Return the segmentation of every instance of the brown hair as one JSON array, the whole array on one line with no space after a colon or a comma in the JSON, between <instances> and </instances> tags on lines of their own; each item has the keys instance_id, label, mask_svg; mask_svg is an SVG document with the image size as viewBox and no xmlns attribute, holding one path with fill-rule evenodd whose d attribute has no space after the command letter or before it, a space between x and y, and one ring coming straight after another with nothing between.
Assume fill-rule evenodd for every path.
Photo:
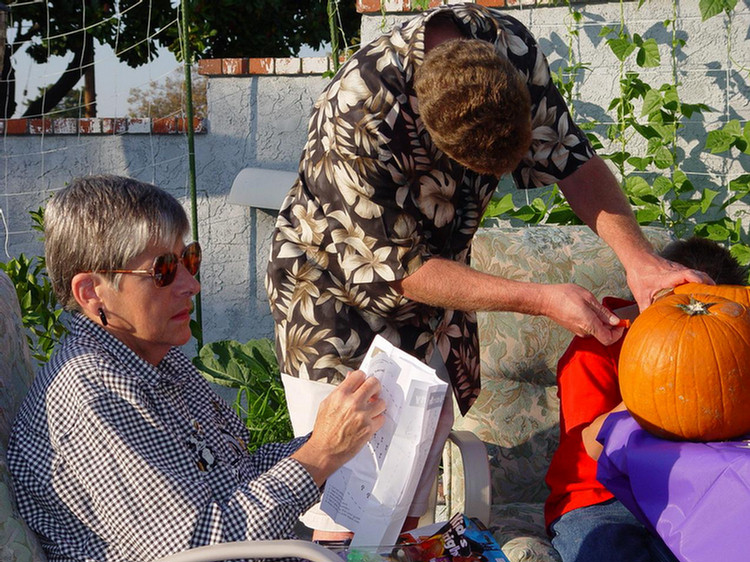
<instances>
[{"instance_id":1,"label":"brown hair","mask_svg":"<svg viewBox=\"0 0 750 562\"><path fill-rule=\"evenodd\" d=\"M717 284L740 285L747 285L748 272L746 268L742 267L725 247L713 241L695 236L685 240L677 240L670 243L660 252L661 257L693 269L702 271L711 277Z\"/></svg>"},{"instance_id":2,"label":"brown hair","mask_svg":"<svg viewBox=\"0 0 750 562\"><path fill-rule=\"evenodd\" d=\"M498 54L491 43L475 39L456 39L439 44L428 52L422 65L417 69L414 83L421 117L436 146L454 160L474 171L499 177L515 169L531 144L531 113L529 91L520 73L507 58Z\"/></svg>"}]
</instances>

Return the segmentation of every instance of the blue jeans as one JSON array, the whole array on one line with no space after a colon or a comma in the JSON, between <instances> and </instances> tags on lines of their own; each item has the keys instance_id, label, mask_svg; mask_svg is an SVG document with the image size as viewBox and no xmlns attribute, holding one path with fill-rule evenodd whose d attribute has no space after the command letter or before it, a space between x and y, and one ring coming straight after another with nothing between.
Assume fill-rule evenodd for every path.
<instances>
[{"instance_id":1,"label":"blue jeans","mask_svg":"<svg viewBox=\"0 0 750 562\"><path fill-rule=\"evenodd\" d=\"M651 533L620 501L614 499L598 504L576 509L564 514L551 524L552 544L565 562L678 562L676 558L664 543L661 538Z\"/></svg>"}]
</instances>

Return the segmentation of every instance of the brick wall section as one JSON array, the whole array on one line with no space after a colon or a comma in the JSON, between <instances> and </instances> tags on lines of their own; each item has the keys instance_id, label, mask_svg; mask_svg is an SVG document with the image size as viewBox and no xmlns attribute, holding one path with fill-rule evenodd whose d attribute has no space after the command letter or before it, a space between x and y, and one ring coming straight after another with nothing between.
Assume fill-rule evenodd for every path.
<instances>
[{"instance_id":1,"label":"brick wall section","mask_svg":"<svg viewBox=\"0 0 750 562\"><path fill-rule=\"evenodd\" d=\"M369 13L385 11L391 13L419 11L416 7L412 9L413 0L356 0L357 11L361 13ZM522 3L527 5L528 1L520 0L473 0L474 3L489 7L498 7L515 6ZM434 8L446 3L444 0L429 0L428 8ZM457 3L455 0L450 3Z\"/></svg>"},{"instance_id":2,"label":"brick wall section","mask_svg":"<svg viewBox=\"0 0 750 562\"><path fill-rule=\"evenodd\" d=\"M198 73L207 76L237 76L260 75L277 75L281 76L298 75L320 75L332 69L330 57L320 56L322 57L249 58L202 59L198 61Z\"/></svg>"},{"instance_id":3,"label":"brick wall section","mask_svg":"<svg viewBox=\"0 0 750 562\"><path fill-rule=\"evenodd\" d=\"M187 130L187 122L186 118L170 117L168 118L84 118L80 119L70 118L45 119L37 118L21 118L0 120L0 135L105 135L128 134L184 134ZM207 133L206 119L195 118L193 122L193 132L198 133Z\"/></svg>"}]
</instances>

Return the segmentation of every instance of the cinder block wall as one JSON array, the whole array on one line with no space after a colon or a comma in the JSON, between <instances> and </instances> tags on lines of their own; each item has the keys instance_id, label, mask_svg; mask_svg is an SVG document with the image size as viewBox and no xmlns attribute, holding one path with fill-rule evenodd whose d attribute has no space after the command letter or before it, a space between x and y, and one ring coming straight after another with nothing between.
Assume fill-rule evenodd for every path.
<instances>
[{"instance_id":1,"label":"cinder block wall","mask_svg":"<svg viewBox=\"0 0 750 562\"><path fill-rule=\"evenodd\" d=\"M329 80L321 75L330 67L327 58L201 60L200 71L209 77L207 121L197 124L196 147L199 229L205 252L202 295L205 341L229 338L241 340L272 335L273 329L263 284L271 232L275 218L272 212L231 205L226 201L233 179L243 167L252 166L296 171L312 105ZM583 118L604 119L607 105L616 93L619 63L599 35L604 26L619 26L621 10L630 32L664 40L663 20L679 18L680 36L687 41L678 61L684 101L707 103L719 111L692 125L697 131L684 142L686 154L694 154L695 177L732 177L750 166L746 156L732 160L701 154L697 133L731 119L748 120L750 101L747 70L750 65L750 0L739 0L731 18L722 15L701 23L697 0L650 0L637 10L637 2L572 4L584 16L579 24L571 20L569 7L528 3L507 5L501 0L479 0L484 4L504 9L527 25L537 38L554 70L571 48L575 59L588 65L576 87L574 111ZM0 205L7 225L0 220L0 241L6 242L9 255L41 253L38 233L31 230L28 212L42 205L50 194L76 175L115 172L155 183L171 191L188 206L187 153L184 123L119 122L103 119L90 123L0 122ZM363 13L362 40L367 42L390 27L410 17L409 0L358 0L358 9ZM638 71L649 83L671 82L671 64L664 54L660 68ZM516 194L519 199L535 195L524 192ZM571 41L570 29L579 31Z\"/></svg>"},{"instance_id":2,"label":"cinder block wall","mask_svg":"<svg viewBox=\"0 0 750 562\"><path fill-rule=\"evenodd\" d=\"M678 147L686 155L683 168L696 185L726 186L727 178L734 178L750 169L750 155L741 155L734 158L706 153L701 145L707 130L713 130L736 118L743 127L750 119L750 0L739 0L730 18L723 14L702 21L698 0L647 0L639 9L637 1L617 2L570 2L570 8L563 3L507 0L480 0L480 4L500 9L518 19L533 33L546 55L554 72L572 55L575 61L586 64L587 68L579 73L574 92L573 110L581 121L597 121L604 124L594 129L603 137L606 124L611 122L609 104L619 93L620 62L606 44L606 38L601 35L605 28L618 28L623 20L630 35L638 34L644 39L654 38L660 46L661 64L653 68L639 68L631 55L623 70L637 72L641 80L656 88L673 82L673 62L667 47L673 39L671 30L663 22L676 21L676 41L685 41L684 47L678 50L675 62L678 89L683 103L705 103L714 110L692 120L685 129ZM367 41L410 17L409 0L359 0L359 9L363 11L362 38ZM517 201L536 196L536 190L516 194ZM502 182L501 191L515 191L509 182ZM631 144L633 153L644 148L644 143ZM572 18L571 8L582 15L578 23ZM430 1L431 6L441 2Z\"/></svg>"}]
</instances>

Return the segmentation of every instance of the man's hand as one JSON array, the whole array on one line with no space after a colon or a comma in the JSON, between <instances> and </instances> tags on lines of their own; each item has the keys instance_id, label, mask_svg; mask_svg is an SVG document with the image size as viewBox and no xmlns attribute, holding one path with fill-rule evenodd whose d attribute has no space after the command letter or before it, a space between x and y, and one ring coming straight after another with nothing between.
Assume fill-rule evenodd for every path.
<instances>
[{"instance_id":1,"label":"man's hand","mask_svg":"<svg viewBox=\"0 0 750 562\"><path fill-rule=\"evenodd\" d=\"M656 295L662 290L671 288L689 282L693 282L713 285L714 281L705 273L701 271L690 269L682 265L667 260L654 254L650 259L638 263L638 269L627 271L627 281L633 295L641 311L645 310L653 301Z\"/></svg>"},{"instance_id":2,"label":"man's hand","mask_svg":"<svg viewBox=\"0 0 750 562\"><path fill-rule=\"evenodd\" d=\"M349 373L345 379L320 405L311 437L292 457L301 463L312 475L317 485L321 486L329 476L357 453L384 424L385 401L379 397L380 383L375 377L368 377L361 371L354 371Z\"/></svg>"},{"instance_id":3,"label":"man's hand","mask_svg":"<svg viewBox=\"0 0 750 562\"><path fill-rule=\"evenodd\" d=\"M626 270L629 287L641 311L650 305L659 290L668 289L687 282L714 283L704 273L686 268L658 256L638 225L628 200L608 166L599 156L595 156L558 184L574 212L613 249Z\"/></svg>"},{"instance_id":4,"label":"man's hand","mask_svg":"<svg viewBox=\"0 0 750 562\"><path fill-rule=\"evenodd\" d=\"M542 301L542 313L561 326L581 337L593 336L604 345L610 345L622 337L624 327L619 326L619 318L600 303L592 293L579 285L570 284L538 285Z\"/></svg>"}]
</instances>

